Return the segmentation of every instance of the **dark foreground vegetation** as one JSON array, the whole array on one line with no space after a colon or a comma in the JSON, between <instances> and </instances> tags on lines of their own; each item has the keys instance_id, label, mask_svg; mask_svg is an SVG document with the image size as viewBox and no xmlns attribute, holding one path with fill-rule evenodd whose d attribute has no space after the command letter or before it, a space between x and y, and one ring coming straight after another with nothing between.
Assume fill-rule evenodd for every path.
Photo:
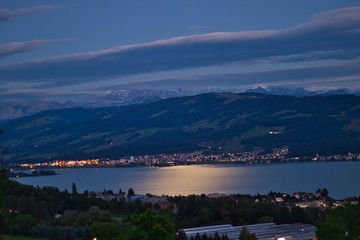
<instances>
[{"instance_id":1,"label":"dark foreground vegetation","mask_svg":"<svg viewBox=\"0 0 360 240\"><path fill-rule=\"evenodd\" d=\"M230 223L234 225L241 225L265 222L286 223L293 223L297 222L313 224L319 226L318 235L319 239L342 239L346 231L349 239L356 239L360 234L360 204L323 210L319 208L308 208L304 209L297 207L290 208L273 203L261 202L255 203L254 198L250 196L236 195L214 199L205 196L169 197L167 203L161 207L159 204L143 203L139 200L131 202L113 200L108 202L98 198L91 192L77 193L74 187L72 192L60 192L57 188L51 187L37 188L25 185L9 180L2 174L0 185L1 229L3 234L28 236L52 239L89 239L95 237L99 239L176 239L176 229L191 227Z\"/></svg>"}]
</instances>

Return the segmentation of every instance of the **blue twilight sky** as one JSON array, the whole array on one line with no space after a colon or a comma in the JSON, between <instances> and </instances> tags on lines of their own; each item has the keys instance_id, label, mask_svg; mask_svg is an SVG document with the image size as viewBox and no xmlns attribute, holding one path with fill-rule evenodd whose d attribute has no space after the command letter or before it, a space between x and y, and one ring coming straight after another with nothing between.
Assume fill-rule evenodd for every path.
<instances>
[{"instance_id":1,"label":"blue twilight sky","mask_svg":"<svg viewBox=\"0 0 360 240\"><path fill-rule=\"evenodd\" d=\"M88 102L96 96L123 89L144 88L167 90L182 89L186 91L241 91L259 86L267 88L277 87L302 88L309 90L323 90L346 88L355 91L360 90L360 0L321 0L315 1L291 0L243 0L239 1L191 0L174 1L168 0L136 1L108 0L104 1L86 0L45 1L41 0L1 0L0 5L0 104L10 104L26 100L41 99L63 101L71 99L78 103Z\"/></svg>"}]
</instances>

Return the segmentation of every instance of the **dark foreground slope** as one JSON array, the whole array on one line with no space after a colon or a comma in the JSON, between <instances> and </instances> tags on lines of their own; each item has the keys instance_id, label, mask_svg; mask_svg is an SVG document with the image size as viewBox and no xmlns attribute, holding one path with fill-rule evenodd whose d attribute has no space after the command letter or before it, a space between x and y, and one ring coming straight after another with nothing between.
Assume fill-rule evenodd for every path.
<instances>
[{"instance_id":1,"label":"dark foreground slope","mask_svg":"<svg viewBox=\"0 0 360 240\"><path fill-rule=\"evenodd\" d=\"M188 97L172 98L145 105L135 106L120 110L116 108L91 109L69 109L49 111L11 121L1 126L5 132L0 139L1 144L9 146L11 160L58 159L85 158L105 157L116 158L127 155L183 152L210 147L219 149L220 145L223 151L240 151L257 147L266 148L289 146L292 154L297 155L331 154L353 152L360 152L360 97L350 95L344 96L308 97L302 98L256 94L251 93L243 94L223 93L225 94L205 94Z\"/></svg>"}]
</instances>

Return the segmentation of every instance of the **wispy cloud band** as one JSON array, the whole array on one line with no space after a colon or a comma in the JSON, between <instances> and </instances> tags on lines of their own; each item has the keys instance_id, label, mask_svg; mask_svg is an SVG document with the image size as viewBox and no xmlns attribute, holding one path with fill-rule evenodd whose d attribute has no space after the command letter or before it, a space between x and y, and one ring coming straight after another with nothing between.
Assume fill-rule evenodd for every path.
<instances>
[{"instance_id":1,"label":"wispy cloud band","mask_svg":"<svg viewBox=\"0 0 360 240\"><path fill-rule=\"evenodd\" d=\"M360 63L352 63L350 64L342 64L321 66L301 67L297 67L263 71L241 72L235 72L208 74L204 74L181 77L175 77L152 79L131 83L126 83L103 87L90 89L88 90L103 90L127 88L158 88L171 89L182 88L186 89L223 88L228 89L245 88L251 85L283 85L285 84L302 86L316 81L325 83L334 81L338 83L338 87L346 86L350 85L354 82L360 80Z\"/></svg>"},{"instance_id":2,"label":"wispy cloud band","mask_svg":"<svg viewBox=\"0 0 360 240\"><path fill-rule=\"evenodd\" d=\"M14 11L9 10L11 9L0 9L0 22L8 21L13 20L20 16L32 14L45 9L51 9L56 7L51 5L47 5L45 6L39 6L28 8L24 8Z\"/></svg>"},{"instance_id":3,"label":"wispy cloud band","mask_svg":"<svg viewBox=\"0 0 360 240\"><path fill-rule=\"evenodd\" d=\"M25 81L44 82L56 85L65 85L98 80L133 74L146 73L236 63L245 63L263 61L282 62L309 61L329 59L358 59L360 48L360 7L353 7L328 12L316 15L310 22L285 30L232 32L222 32L181 37L141 44L122 46L97 52L80 53L67 56L50 58L42 60L11 65L0 67L0 81Z\"/></svg>"},{"instance_id":4,"label":"wispy cloud band","mask_svg":"<svg viewBox=\"0 0 360 240\"><path fill-rule=\"evenodd\" d=\"M356 63L320 66L287 68L272 70L244 72L236 72L205 74L193 75L181 77L168 77L129 82L121 84L93 87L87 89L75 90L62 90L55 88L49 88L38 86L28 87L21 89L14 89L0 88L0 103L19 102L31 99L44 99L62 101L69 99L84 103L92 101L97 94L116 89L148 88L153 89L162 89L166 90L173 89L181 89L186 92L193 92L195 93L213 91L243 91L247 89L259 86L266 87L313 88L327 89L350 88L354 86L360 90L360 63Z\"/></svg>"},{"instance_id":5,"label":"wispy cloud band","mask_svg":"<svg viewBox=\"0 0 360 240\"><path fill-rule=\"evenodd\" d=\"M50 43L55 43L71 41L73 39L64 39L62 40L34 40L26 42L14 42L2 45L0 45L0 59L12 55L26 52L31 51L45 44Z\"/></svg>"}]
</instances>

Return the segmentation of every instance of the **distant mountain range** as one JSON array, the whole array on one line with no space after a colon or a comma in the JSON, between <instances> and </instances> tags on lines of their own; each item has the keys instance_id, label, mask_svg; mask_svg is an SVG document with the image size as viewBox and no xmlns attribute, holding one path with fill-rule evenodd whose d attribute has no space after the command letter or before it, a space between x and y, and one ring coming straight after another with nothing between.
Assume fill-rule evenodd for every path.
<instances>
[{"instance_id":1,"label":"distant mountain range","mask_svg":"<svg viewBox=\"0 0 360 240\"><path fill-rule=\"evenodd\" d=\"M345 88L335 90L323 91L308 91L302 88L291 89L283 88L274 88L267 90L263 88L259 87L255 88L246 90L245 92L250 93L258 93L274 95L287 96L294 96L298 97L309 96L323 96L340 95L359 94L357 93Z\"/></svg>"},{"instance_id":2,"label":"distant mountain range","mask_svg":"<svg viewBox=\"0 0 360 240\"><path fill-rule=\"evenodd\" d=\"M13 119L31 115L39 112L47 110L60 109L67 108L71 108L75 107L75 104L71 101L69 100L63 104L53 101L51 102L43 100L37 100L33 101L28 101L13 105L10 105L0 106L0 121L3 120Z\"/></svg>"},{"instance_id":3,"label":"distant mountain range","mask_svg":"<svg viewBox=\"0 0 360 240\"><path fill-rule=\"evenodd\" d=\"M122 89L124 90L114 91L108 94L99 96L92 102L81 105L77 105L70 100L63 104L53 101L51 102L43 100L29 101L13 105L8 104L4 106L0 106L0 121L19 118L24 116L28 116L43 111L48 110L77 107L92 108L134 105L145 104L155 102L164 99L174 97L189 96L199 94L204 92L189 91L181 90L182 89L164 91L166 90L144 89ZM273 95L290 96L302 97L303 96L315 96L346 95L353 94L360 95L360 93L354 92L344 88L342 89L326 91L308 91L302 88L293 89L281 88L275 88L267 90L260 87L244 91L247 93L260 93ZM213 89L211 91L220 93L225 90L220 89Z\"/></svg>"},{"instance_id":4,"label":"distant mountain range","mask_svg":"<svg viewBox=\"0 0 360 240\"><path fill-rule=\"evenodd\" d=\"M12 105L8 104L0 107L0 121L14 119L26 116L29 116L42 111L49 110L69 108L79 107L88 108L110 107L115 106L121 106L143 104L149 103L172 97L182 96L186 95L180 91L170 91L147 89L125 89L118 91L114 91L108 94L99 96L93 101L79 106L70 100L69 100L63 104L53 101L38 100L32 101L26 101L18 104Z\"/></svg>"},{"instance_id":5,"label":"distant mountain range","mask_svg":"<svg viewBox=\"0 0 360 240\"><path fill-rule=\"evenodd\" d=\"M163 153L174 153L187 152L210 147L217 151L232 152L262 148L267 149L288 146L292 155L297 156L321 154L342 154L350 152L360 152L360 97L353 95L298 97L269 95L256 93L211 93L192 96L169 98L148 104L89 109L81 108L61 109L42 112L34 115L9 121L0 126L5 132L0 138L0 145L9 147L8 161L32 161L62 159L109 158L116 159L124 156Z\"/></svg>"},{"instance_id":6,"label":"distant mountain range","mask_svg":"<svg viewBox=\"0 0 360 240\"><path fill-rule=\"evenodd\" d=\"M106 107L115 106L121 106L137 104L144 104L153 102L172 97L183 96L184 93L177 91L169 91L149 89L124 89L126 90L114 91L104 96L97 97L97 99L90 103L83 105L83 107L88 108Z\"/></svg>"}]
</instances>

